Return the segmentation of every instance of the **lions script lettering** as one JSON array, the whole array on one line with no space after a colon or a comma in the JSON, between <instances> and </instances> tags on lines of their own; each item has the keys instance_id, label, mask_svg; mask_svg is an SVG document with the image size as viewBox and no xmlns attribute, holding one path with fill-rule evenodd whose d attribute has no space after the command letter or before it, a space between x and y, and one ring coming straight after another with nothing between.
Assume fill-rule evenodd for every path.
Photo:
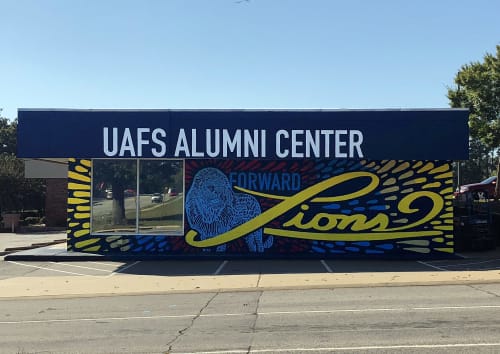
<instances>
[{"instance_id":1,"label":"lions script lettering","mask_svg":"<svg viewBox=\"0 0 500 354\"><path fill-rule=\"evenodd\" d=\"M421 213L421 210L414 207L414 202L423 198L430 200L432 205L422 217L403 226L389 227L391 220L388 214L381 212L370 218L363 214L354 214L350 215L327 213L317 213L311 215L309 204L314 203L322 203L343 202L362 197L372 193L379 185L380 181L378 176L369 172L360 171L347 173L329 178L305 189L291 196L272 195L258 192L239 187L235 187L238 191L257 196L270 198L281 201L276 205L250 220L228 231L202 241L196 231L190 230L186 235L186 243L196 247L213 247L229 242L249 234L262 227L265 234L284 237L325 241L370 241L443 235L443 231L435 230L413 230L429 222L439 215L444 206L443 197L437 193L429 191L416 191L407 195L400 200L397 206L400 212L407 215ZM360 178L370 181L361 188L351 193L336 196L318 197L322 192L346 182ZM265 228L267 224L295 208L299 209L293 216L283 223L281 228Z\"/></svg>"}]
</instances>

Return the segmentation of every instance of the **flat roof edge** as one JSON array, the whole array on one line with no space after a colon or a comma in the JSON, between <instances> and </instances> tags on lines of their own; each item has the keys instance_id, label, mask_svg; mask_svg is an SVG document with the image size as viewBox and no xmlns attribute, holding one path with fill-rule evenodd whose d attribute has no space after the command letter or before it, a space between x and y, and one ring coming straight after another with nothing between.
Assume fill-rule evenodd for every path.
<instances>
[{"instance_id":1,"label":"flat roof edge","mask_svg":"<svg viewBox=\"0 0 500 354\"><path fill-rule=\"evenodd\" d=\"M229 108L219 109L213 108L215 109L88 109L44 108L19 108L17 112L48 112L52 111L71 112L219 112L267 112L271 111L282 112L335 112L358 111L384 112L385 111L416 111L420 112L425 111L468 111L468 108L398 108L376 109L337 109L333 108L323 109L308 108L294 109L279 108L279 109L270 108L248 109Z\"/></svg>"}]
</instances>

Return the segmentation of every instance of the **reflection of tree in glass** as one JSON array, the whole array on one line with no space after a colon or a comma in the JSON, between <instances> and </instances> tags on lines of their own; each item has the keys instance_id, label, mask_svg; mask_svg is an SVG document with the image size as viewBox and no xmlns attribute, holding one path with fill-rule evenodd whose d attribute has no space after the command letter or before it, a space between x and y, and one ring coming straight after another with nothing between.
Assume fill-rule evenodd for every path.
<instances>
[{"instance_id":1,"label":"reflection of tree in glass","mask_svg":"<svg viewBox=\"0 0 500 354\"><path fill-rule=\"evenodd\" d=\"M173 188L179 191L182 191L183 181L183 166L182 161L170 160L144 160L140 162L140 193L142 194L163 193L167 187Z\"/></svg>"},{"instance_id":2,"label":"reflection of tree in glass","mask_svg":"<svg viewBox=\"0 0 500 354\"><path fill-rule=\"evenodd\" d=\"M113 202L112 203L112 219L114 225L122 225L127 224L125 214L125 204L124 200L125 196L125 190L130 189L135 193L137 177L136 176L136 160L93 160L93 179L95 188L111 188Z\"/></svg>"}]
</instances>

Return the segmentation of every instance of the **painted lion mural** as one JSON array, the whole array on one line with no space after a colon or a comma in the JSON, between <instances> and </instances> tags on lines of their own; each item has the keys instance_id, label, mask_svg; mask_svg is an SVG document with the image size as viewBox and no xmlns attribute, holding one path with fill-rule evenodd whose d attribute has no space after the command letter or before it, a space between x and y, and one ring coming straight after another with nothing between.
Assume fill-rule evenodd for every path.
<instances>
[{"instance_id":1,"label":"painted lion mural","mask_svg":"<svg viewBox=\"0 0 500 354\"><path fill-rule=\"evenodd\" d=\"M186 197L186 216L190 227L198 232L202 240L208 239L228 231L248 221L261 213L261 209L257 200L252 196L246 194L234 192L228 178L219 170L215 168L204 168L195 175L191 186ZM269 236L264 243L263 238L262 227L244 237L250 252L264 252L265 249L271 247L273 243L273 237ZM215 247L217 252L226 252L226 244Z\"/></svg>"}]
</instances>

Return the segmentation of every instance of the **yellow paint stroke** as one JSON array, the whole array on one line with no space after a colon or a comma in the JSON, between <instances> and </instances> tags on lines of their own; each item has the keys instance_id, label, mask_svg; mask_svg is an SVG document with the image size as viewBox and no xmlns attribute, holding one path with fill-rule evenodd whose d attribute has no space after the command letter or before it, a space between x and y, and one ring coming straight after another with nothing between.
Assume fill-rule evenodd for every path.
<instances>
[{"instance_id":1,"label":"yellow paint stroke","mask_svg":"<svg viewBox=\"0 0 500 354\"><path fill-rule=\"evenodd\" d=\"M90 211L91 210L90 206L86 206L78 205L76 208L76 210L82 212L86 211Z\"/></svg>"},{"instance_id":2,"label":"yellow paint stroke","mask_svg":"<svg viewBox=\"0 0 500 354\"><path fill-rule=\"evenodd\" d=\"M419 161L415 163L412 167L412 169L415 169L423 165L423 162L421 161Z\"/></svg>"},{"instance_id":3,"label":"yellow paint stroke","mask_svg":"<svg viewBox=\"0 0 500 354\"><path fill-rule=\"evenodd\" d=\"M427 164L422 167L422 168L417 171L418 174L420 174L428 171L434 168L434 164L432 162L428 162Z\"/></svg>"},{"instance_id":4,"label":"yellow paint stroke","mask_svg":"<svg viewBox=\"0 0 500 354\"><path fill-rule=\"evenodd\" d=\"M354 199L367 194L375 190L379 183L379 179L375 174L367 172L360 171L356 172L346 173L341 175L332 177L308 188L291 197L270 194L258 192L237 186L233 187L237 190L249 194L270 199L281 200L285 201L290 200L295 200L296 196L298 198L309 195L309 199L318 193L315 191L322 191L350 180L358 178L367 177L372 178L369 184L357 191L345 195L328 197L318 197L310 200L310 202L319 203L328 203L347 200ZM322 187L324 186L329 186L326 188Z\"/></svg>"},{"instance_id":5,"label":"yellow paint stroke","mask_svg":"<svg viewBox=\"0 0 500 354\"><path fill-rule=\"evenodd\" d=\"M447 184L453 184L453 180L451 179L446 180L444 183Z\"/></svg>"},{"instance_id":6,"label":"yellow paint stroke","mask_svg":"<svg viewBox=\"0 0 500 354\"><path fill-rule=\"evenodd\" d=\"M82 191L74 191L73 194L74 197L86 198L86 197L90 198L90 192Z\"/></svg>"},{"instance_id":7,"label":"yellow paint stroke","mask_svg":"<svg viewBox=\"0 0 500 354\"><path fill-rule=\"evenodd\" d=\"M374 162L369 163L371 164L366 165L367 168L371 168L375 166L376 163Z\"/></svg>"},{"instance_id":8,"label":"yellow paint stroke","mask_svg":"<svg viewBox=\"0 0 500 354\"><path fill-rule=\"evenodd\" d=\"M453 231L453 226L451 225L448 226L444 225L442 226L434 226L434 229L439 230L449 231Z\"/></svg>"},{"instance_id":9,"label":"yellow paint stroke","mask_svg":"<svg viewBox=\"0 0 500 354\"><path fill-rule=\"evenodd\" d=\"M115 241L121 239L122 236L109 236L107 237L106 238L106 242L110 243Z\"/></svg>"},{"instance_id":10,"label":"yellow paint stroke","mask_svg":"<svg viewBox=\"0 0 500 354\"><path fill-rule=\"evenodd\" d=\"M390 196L385 198L386 201L390 201L398 199L397 198L397 196L393 195L395 196Z\"/></svg>"},{"instance_id":11,"label":"yellow paint stroke","mask_svg":"<svg viewBox=\"0 0 500 354\"><path fill-rule=\"evenodd\" d=\"M453 173L452 172L449 172L445 173L438 175L435 176L435 179L440 179L451 178L453 177Z\"/></svg>"},{"instance_id":12,"label":"yellow paint stroke","mask_svg":"<svg viewBox=\"0 0 500 354\"><path fill-rule=\"evenodd\" d=\"M434 238L431 240L438 243L442 243L446 240L442 237L437 237L439 238Z\"/></svg>"},{"instance_id":13,"label":"yellow paint stroke","mask_svg":"<svg viewBox=\"0 0 500 354\"><path fill-rule=\"evenodd\" d=\"M453 253L453 248L436 248L433 250L447 253Z\"/></svg>"},{"instance_id":14,"label":"yellow paint stroke","mask_svg":"<svg viewBox=\"0 0 500 354\"><path fill-rule=\"evenodd\" d=\"M392 160L387 163L380 169L376 172L379 174L381 174L387 172L391 169L396 165L396 161L394 160Z\"/></svg>"},{"instance_id":15,"label":"yellow paint stroke","mask_svg":"<svg viewBox=\"0 0 500 354\"><path fill-rule=\"evenodd\" d=\"M449 165L447 164L442 164L444 165L435 168L430 171L429 174L433 174L440 173L444 172L449 171Z\"/></svg>"},{"instance_id":16,"label":"yellow paint stroke","mask_svg":"<svg viewBox=\"0 0 500 354\"><path fill-rule=\"evenodd\" d=\"M82 227L86 229L90 229L90 223L88 222L84 222L86 223L83 223Z\"/></svg>"},{"instance_id":17,"label":"yellow paint stroke","mask_svg":"<svg viewBox=\"0 0 500 354\"><path fill-rule=\"evenodd\" d=\"M131 247L130 245L127 245L120 248L120 250L124 252L128 251Z\"/></svg>"},{"instance_id":18,"label":"yellow paint stroke","mask_svg":"<svg viewBox=\"0 0 500 354\"><path fill-rule=\"evenodd\" d=\"M90 217L90 213L74 213L74 218L77 219L89 219Z\"/></svg>"},{"instance_id":19,"label":"yellow paint stroke","mask_svg":"<svg viewBox=\"0 0 500 354\"><path fill-rule=\"evenodd\" d=\"M81 173L85 173L87 174L89 173L89 169L86 168L82 166L77 165L75 168L76 171Z\"/></svg>"},{"instance_id":20,"label":"yellow paint stroke","mask_svg":"<svg viewBox=\"0 0 500 354\"><path fill-rule=\"evenodd\" d=\"M400 244L407 244L411 245L420 246L424 247L429 246L430 242L431 241L425 240L407 240L398 242L396 243Z\"/></svg>"},{"instance_id":21,"label":"yellow paint stroke","mask_svg":"<svg viewBox=\"0 0 500 354\"><path fill-rule=\"evenodd\" d=\"M89 160L80 160L80 164L86 167L89 167L90 169L91 165L91 161Z\"/></svg>"},{"instance_id":22,"label":"yellow paint stroke","mask_svg":"<svg viewBox=\"0 0 500 354\"><path fill-rule=\"evenodd\" d=\"M68 161L71 162L76 162L76 159L74 158L69 158Z\"/></svg>"},{"instance_id":23,"label":"yellow paint stroke","mask_svg":"<svg viewBox=\"0 0 500 354\"><path fill-rule=\"evenodd\" d=\"M96 243L100 241L100 238L92 238L94 239L90 239L78 242L75 243L75 247L80 249L85 247Z\"/></svg>"},{"instance_id":24,"label":"yellow paint stroke","mask_svg":"<svg viewBox=\"0 0 500 354\"><path fill-rule=\"evenodd\" d=\"M68 226L71 228L73 228L78 226L81 224L78 222L70 222Z\"/></svg>"},{"instance_id":25,"label":"yellow paint stroke","mask_svg":"<svg viewBox=\"0 0 500 354\"><path fill-rule=\"evenodd\" d=\"M450 246L454 246L454 241L448 241L450 242L446 242L446 245Z\"/></svg>"},{"instance_id":26,"label":"yellow paint stroke","mask_svg":"<svg viewBox=\"0 0 500 354\"><path fill-rule=\"evenodd\" d=\"M422 189L424 189L437 188L441 186L441 183L439 182L432 182L434 183L430 183L423 186Z\"/></svg>"},{"instance_id":27,"label":"yellow paint stroke","mask_svg":"<svg viewBox=\"0 0 500 354\"><path fill-rule=\"evenodd\" d=\"M70 182L69 184L68 182L68 189L71 190L90 190L90 184L86 185L87 184L82 184Z\"/></svg>"},{"instance_id":28,"label":"yellow paint stroke","mask_svg":"<svg viewBox=\"0 0 500 354\"><path fill-rule=\"evenodd\" d=\"M453 188L451 187L447 187L449 188L446 188L441 191L440 192L441 195L450 194L448 193L453 193Z\"/></svg>"},{"instance_id":29,"label":"yellow paint stroke","mask_svg":"<svg viewBox=\"0 0 500 354\"><path fill-rule=\"evenodd\" d=\"M74 205L75 204L88 204L89 202L89 200L88 199L74 198L70 198L72 197L68 198L68 204Z\"/></svg>"},{"instance_id":30,"label":"yellow paint stroke","mask_svg":"<svg viewBox=\"0 0 500 354\"><path fill-rule=\"evenodd\" d=\"M439 217L442 218L453 218L453 213L445 213L447 214L443 214Z\"/></svg>"},{"instance_id":31,"label":"yellow paint stroke","mask_svg":"<svg viewBox=\"0 0 500 354\"><path fill-rule=\"evenodd\" d=\"M410 167L410 166L409 162L405 162L401 164L393 170L392 171L393 174L400 172Z\"/></svg>"},{"instance_id":32,"label":"yellow paint stroke","mask_svg":"<svg viewBox=\"0 0 500 354\"><path fill-rule=\"evenodd\" d=\"M289 238L305 239L323 241L371 241L388 240L419 237L430 236L438 236L443 234L439 231L416 231L392 233L393 232L379 232L357 233L316 233L297 231L269 228L264 228L264 234ZM214 238L196 242L198 247L209 247L218 245L220 243L210 244L213 242L205 242L213 240ZM199 244L203 241L203 245Z\"/></svg>"},{"instance_id":33,"label":"yellow paint stroke","mask_svg":"<svg viewBox=\"0 0 500 354\"><path fill-rule=\"evenodd\" d=\"M395 184L397 181L396 179L391 177L391 178L388 179L383 182L383 186L387 186Z\"/></svg>"},{"instance_id":34,"label":"yellow paint stroke","mask_svg":"<svg viewBox=\"0 0 500 354\"><path fill-rule=\"evenodd\" d=\"M422 184L426 182L428 178L422 177L407 181L402 184L405 186L417 184Z\"/></svg>"},{"instance_id":35,"label":"yellow paint stroke","mask_svg":"<svg viewBox=\"0 0 500 354\"><path fill-rule=\"evenodd\" d=\"M445 211L449 212L453 212L454 210L454 208L452 207L447 207L446 206ZM445 205L450 205L449 203L451 202L446 202Z\"/></svg>"},{"instance_id":36,"label":"yellow paint stroke","mask_svg":"<svg viewBox=\"0 0 500 354\"><path fill-rule=\"evenodd\" d=\"M68 208L67 211L67 213L73 213L74 211L74 209L72 208Z\"/></svg>"},{"instance_id":37,"label":"yellow paint stroke","mask_svg":"<svg viewBox=\"0 0 500 354\"><path fill-rule=\"evenodd\" d=\"M76 237L80 237L86 235L87 235L91 232L87 229L83 229L85 230L79 230L74 232L73 235Z\"/></svg>"},{"instance_id":38,"label":"yellow paint stroke","mask_svg":"<svg viewBox=\"0 0 500 354\"><path fill-rule=\"evenodd\" d=\"M410 193L414 191L414 188L408 188L401 191L402 194L406 194Z\"/></svg>"},{"instance_id":39,"label":"yellow paint stroke","mask_svg":"<svg viewBox=\"0 0 500 354\"><path fill-rule=\"evenodd\" d=\"M411 170L406 172L405 173L400 175L398 178L398 180L401 180L409 178L413 176L414 172L414 171Z\"/></svg>"},{"instance_id":40,"label":"yellow paint stroke","mask_svg":"<svg viewBox=\"0 0 500 354\"><path fill-rule=\"evenodd\" d=\"M386 188L380 191L380 194L386 194L396 192L399 190L399 186L395 186L387 188Z\"/></svg>"},{"instance_id":41,"label":"yellow paint stroke","mask_svg":"<svg viewBox=\"0 0 500 354\"><path fill-rule=\"evenodd\" d=\"M393 223L408 223L409 220L407 218L403 218L403 219L394 220Z\"/></svg>"},{"instance_id":42,"label":"yellow paint stroke","mask_svg":"<svg viewBox=\"0 0 500 354\"><path fill-rule=\"evenodd\" d=\"M83 251L88 252L94 252L98 251L101 247L100 245L97 245L95 246L83 249Z\"/></svg>"},{"instance_id":43,"label":"yellow paint stroke","mask_svg":"<svg viewBox=\"0 0 500 354\"><path fill-rule=\"evenodd\" d=\"M74 180L78 180L78 181L90 183L90 178L89 176L85 176L81 174L71 171L68 172L68 177Z\"/></svg>"},{"instance_id":44,"label":"yellow paint stroke","mask_svg":"<svg viewBox=\"0 0 500 354\"><path fill-rule=\"evenodd\" d=\"M124 242L122 241L124 240L120 239L110 244L111 249L112 248L116 248L122 246Z\"/></svg>"},{"instance_id":45,"label":"yellow paint stroke","mask_svg":"<svg viewBox=\"0 0 500 354\"><path fill-rule=\"evenodd\" d=\"M404 250L410 251L418 253L430 253L430 249L428 248L411 247L409 248L404 248Z\"/></svg>"},{"instance_id":46,"label":"yellow paint stroke","mask_svg":"<svg viewBox=\"0 0 500 354\"><path fill-rule=\"evenodd\" d=\"M454 238L454 235L450 234L452 235L445 235L446 238L451 239L449 238Z\"/></svg>"},{"instance_id":47,"label":"yellow paint stroke","mask_svg":"<svg viewBox=\"0 0 500 354\"><path fill-rule=\"evenodd\" d=\"M442 221L432 221L431 224L434 225L438 225L442 224Z\"/></svg>"}]
</instances>

